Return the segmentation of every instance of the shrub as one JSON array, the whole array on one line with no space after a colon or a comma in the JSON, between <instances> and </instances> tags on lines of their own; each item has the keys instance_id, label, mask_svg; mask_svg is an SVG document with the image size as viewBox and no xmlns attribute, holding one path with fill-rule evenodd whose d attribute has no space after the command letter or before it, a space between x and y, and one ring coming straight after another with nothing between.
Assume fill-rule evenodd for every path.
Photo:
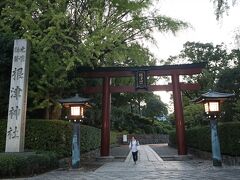
<instances>
[{"instance_id":1,"label":"shrub","mask_svg":"<svg viewBox=\"0 0 240 180\"><path fill-rule=\"evenodd\" d=\"M220 124L218 129L221 148L221 152L225 154L236 156L240 156L240 122L227 122L229 123Z\"/></svg>"},{"instance_id":2,"label":"shrub","mask_svg":"<svg viewBox=\"0 0 240 180\"><path fill-rule=\"evenodd\" d=\"M81 152L87 152L91 150L96 149L100 147L101 137L101 130L94 127L87 126L83 125L81 125L80 139L81 148Z\"/></svg>"},{"instance_id":3,"label":"shrub","mask_svg":"<svg viewBox=\"0 0 240 180\"><path fill-rule=\"evenodd\" d=\"M58 166L58 160L56 154L49 152L30 152L26 153L1 153L0 156L0 176L3 177L27 176L42 173L55 168Z\"/></svg>"},{"instance_id":4,"label":"shrub","mask_svg":"<svg viewBox=\"0 0 240 180\"><path fill-rule=\"evenodd\" d=\"M2 119L0 121L0 152L3 152L5 149L6 133L7 125L7 121Z\"/></svg>"},{"instance_id":5,"label":"shrub","mask_svg":"<svg viewBox=\"0 0 240 180\"><path fill-rule=\"evenodd\" d=\"M204 127L195 127L186 131L186 135L187 145L190 147L196 148L205 151L211 151L211 136L210 127L208 126Z\"/></svg>"},{"instance_id":6,"label":"shrub","mask_svg":"<svg viewBox=\"0 0 240 180\"><path fill-rule=\"evenodd\" d=\"M169 144L176 146L177 144L176 135L176 131L174 130L170 131L169 131L168 135L169 133Z\"/></svg>"},{"instance_id":7,"label":"shrub","mask_svg":"<svg viewBox=\"0 0 240 180\"><path fill-rule=\"evenodd\" d=\"M25 150L35 150L50 151L55 152L59 157L67 157L71 155L72 131L72 124L66 121L58 120L38 120L27 120L26 124L25 145ZM100 146L101 132L99 129L89 126L81 125L80 136L81 152L86 152L93 149L97 149ZM5 143L6 125L7 121L0 121L0 136L2 141L0 141L0 152L4 152L5 147Z\"/></svg>"},{"instance_id":8,"label":"shrub","mask_svg":"<svg viewBox=\"0 0 240 180\"><path fill-rule=\"evenodd\" d=\"M116 144L117 143L117 139L120 133L119 132L111 131L110 138L110 144ZM122 134L122 133L121 132L121 134Z\"/></svg>"},{"instance_id":9,"label":"shrub","mask_svg":"<svg viewBox=\"0 0 240 180\"><path fill-rule=\"evenodd\" d=\"M154 134L154 128L150 125L146 125L144 128L145 133L148 134Z\"/></svg>"},{"instance_id":10,"label":"shrub","mask_svg":"<svg viewBox=\"0 0 240 180\"><path fill-rule=\"evenodd\" d=\"M223 154L235 156L239 156L240 154L240 130L239 132L240 126L240 122L228 122L230 123L219 124L218 127L218 132L220 144L221 152ZM197 127L190 129L186 131L186 142L188 147L192 147L200 150L207 151L211 152L211 137L210 126L207 126L203 127ZM176 133L177 132L173 131L169 133L169 140L171 144L175 145L177 144L176 137Z\"/></svg>"},{"instance_id":11,"label":"shrub","mask_svg":"<svg viewBox=\"0 0 240 180\"><path fill-rule=\"evenodd\" d=\"M59 157L63 157L71 155L68 153L70 153L69 149L71 149L72 127L71 123L67 122L68 121L54 120L27 120L26 124L25 145L25 149L36 150L51 151L57 153Z\"/></svg>"}]
</instances>

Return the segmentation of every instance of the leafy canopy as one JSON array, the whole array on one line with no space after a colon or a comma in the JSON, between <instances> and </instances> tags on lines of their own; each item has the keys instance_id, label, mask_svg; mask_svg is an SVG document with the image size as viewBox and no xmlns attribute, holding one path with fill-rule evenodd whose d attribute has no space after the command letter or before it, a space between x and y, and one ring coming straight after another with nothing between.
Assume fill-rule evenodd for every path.
<instances>
[{"instance_id":1,"label":"leafy canopy","mask_svg":"<svg viewBox=\"0 0 240 180\"><path fill-rule=\"evenodd\" d=\"M134 1L128 0L52 0L48 1L36 0L5 0L0 5L0 19L0 33L4 36L12 36L15 38L24 38L29 39L32 43L32 47L30 69L30 83L29 88L30 110L39 109L46 109L46 118L50 117L51 111L55 111L58 105L57 101L60 97L72 95L81 87L79 78L69 78L69 74L74 73L76 66L88 65L93 67L100 66L123 66L146 65L155 65L155 60L147 48L143 47L140 41L150 40L153 41L152 32L155 29L161 32L165 32L170 31L174 33L179 30L187 27L187 23L164 16L153 13L146 13L152 5L153 0L138 0Z\"/></svg>"}]
</instances>

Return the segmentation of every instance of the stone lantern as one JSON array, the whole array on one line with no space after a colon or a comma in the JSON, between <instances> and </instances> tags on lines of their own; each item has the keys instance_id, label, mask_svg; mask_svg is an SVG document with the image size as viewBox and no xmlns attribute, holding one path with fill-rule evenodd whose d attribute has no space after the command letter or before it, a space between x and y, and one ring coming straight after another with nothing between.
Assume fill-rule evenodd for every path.
<instances>
[{"instance_id":1,"label":"stone lantern","mask_svg":"<svg viewBox=\"0 0 240 180\"><path fill-rule=\"evenodd\" d=\"M73 128L72 145L72 168L79 168L80 164L80 122L83 120L84 116L84 110L88 107L90 107L89 101L91 100L88 98L82 98L77 94L73 97L62 99L59 100L59 101L64 107L69 109L70 111L68 116L69 122L70 120L73 124Z\"/></svg>"},{"instance_id":2,"label":"stone lantern","mask_svg":"<svg viewBox=\"0 0 240 180\"><path fill-rule=\"evenodd\" d=\"M221 103L225 102L224 101L229 99L235 96L235 94L227 93L223 93L211 91L208 92L203 94L198 98L194 101L197 103L201 103L204 104L204 108L206 116L210 119L211 131L211 135L212 153L213 165L216 166L222 166L222 160L221 156L220 145L217 130L217 118L219 117L221 110Z\"/></svg>"}]
</instances>

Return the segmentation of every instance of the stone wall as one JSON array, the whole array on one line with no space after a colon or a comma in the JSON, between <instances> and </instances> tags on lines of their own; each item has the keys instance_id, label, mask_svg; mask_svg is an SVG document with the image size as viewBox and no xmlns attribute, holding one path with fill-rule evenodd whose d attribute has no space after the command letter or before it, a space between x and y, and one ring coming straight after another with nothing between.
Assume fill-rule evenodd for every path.
<instances>
[{"instance_id":1,"label":"stone wall","mask_svg":"<svg viewBox=\"0 0 240 180\"><path fill-rule=\"evenodd\" d=\"M135 136L136 139L139 140L140 144L151 144L168 143L169 141L169 136L165 134L146 134L138 135L132 134L128 134L127 137L128 142L127 140L127 142L123 142L123 135L119 136L118 139L118 143L121 144L125 144L129 142L131 140L132 136Z\"/></svg>"}]
</instances>

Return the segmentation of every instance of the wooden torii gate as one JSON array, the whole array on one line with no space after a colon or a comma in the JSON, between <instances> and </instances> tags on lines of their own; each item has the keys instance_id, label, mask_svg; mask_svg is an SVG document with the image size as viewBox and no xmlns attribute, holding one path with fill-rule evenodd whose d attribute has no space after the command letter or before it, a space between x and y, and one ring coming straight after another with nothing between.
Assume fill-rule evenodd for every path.
<instances>
[{"instance_id":1,"label":"wooden torii gate","mask_svg":"<svg viewBox=\"0 0 240 180\"><path fill-rule=\"evenodd\" d=\"M110 144L110 125L111 93L132 92L161 91L173 91L174 104L174 108L176 123L176 129L178 148L178 155L186 155L187 153L186 145L185 140L185 127L183 113L183 108L182 101L181 90L196 90L200 88L200 84L181 83L179 79L179 75L190 75L197 74L201 73L203 68L205 67L205 63L195 63L191 64L170 65L158 66L153 66L131 67L101 67L93 69L90 67L79 67L78 72L81 77L92 78L102 78L103 80L102 86L92 87L85 87L83 90L84 93L102 93L102 119L101 142L101 147L100 156L109 156ZM111 78L116 77L131 77L134 76L136 82L135 86L111 86ZM147 76L171 76L172 83L165 85L147 85Z\"/></svg>"}]
</instances>

